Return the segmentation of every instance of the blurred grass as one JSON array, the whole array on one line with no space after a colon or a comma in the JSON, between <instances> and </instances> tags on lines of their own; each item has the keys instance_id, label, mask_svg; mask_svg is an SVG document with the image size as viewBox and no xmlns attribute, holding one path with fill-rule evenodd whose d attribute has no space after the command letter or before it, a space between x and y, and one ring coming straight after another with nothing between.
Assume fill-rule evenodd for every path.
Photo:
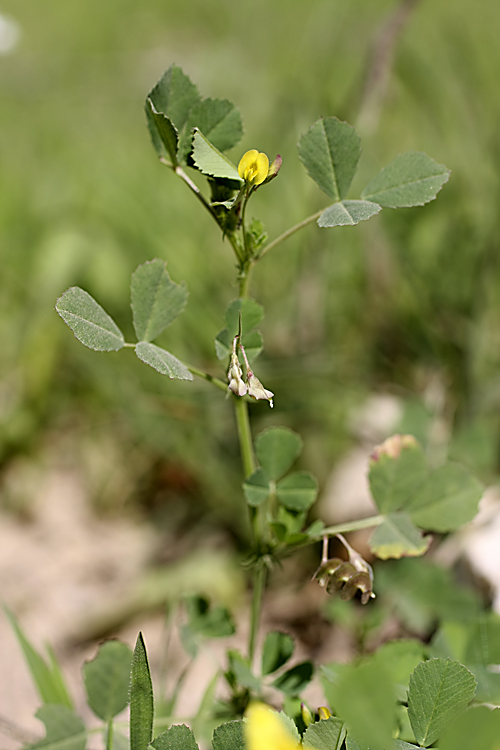
<instances>
[{"instance_id":1,"label":"blurred grass","mask_svg":"<svg viewBox=\"0 0 500 750\"><path fill-rule=\"evenodd\" d=\"M230 405L203 383L171 383L137 362L130 352L106 355L85 351L53 311L55 299L70 285L81 285L97 298L131 339L132 330L128 299L129 276L138 264L154 257L164 257L174 280L186 279L191 294L187 311L162 338L163 344L182 358L223 376L213 354L213 337L222 326L224 308L237 293L231 251L185 189L156 160L144 125L144 96L172 61L182 66L204 95L232 99L242 112L246 133L233 159L252 146L284 159L280 177L254 199L253 209L264 221L272 237L327 203L301 167L295 150L298 137L321 115L336 115L360 127L364 151L353 195L393 156L408 149L422 150L452 169L452 178L435 203L420 209L391 211L353 229L321 230L312 225L268 256L256 271L253 294L267 308L263 331L267 349L259 364L259 375L277 395L274 413L259 404L252 408L256 430L274 420L299 430L310 444L303 457L323 481L335 460L352 441L346 424L350 409L374 389L389 387L410 400L424 398L433 382L440 382L444 401L440 408L454 431L451 451L490 478L498 473L498 408L500 400L499 123L500 7L492 0L479 0L472 9L466 0L418 2L398 43L379 120L368 126L360 116L369 49L383 21L398 5L392 0L312 0L306 5L296 0L132 1L128 0L5 0L0 10L20 23L23 37L17 49L0 60L3 189L0 210L2 261L0 308L0 459L5 464L20 453L37 451L47 435L83 435L83 444L109 440L117 446L115 472L123 465L131 497L142 475L158 464L180 465L196 479L198 500L218 519L239 526L234 501L239 481L238 451ZM111 507L123 501L122 482L100 500ZM95 463L87 467L94 493L100 495ZM85 463L85 449L71 442L74 461ZM104 462L100 477L112 471Z\"/></svg>"}]
</instances>

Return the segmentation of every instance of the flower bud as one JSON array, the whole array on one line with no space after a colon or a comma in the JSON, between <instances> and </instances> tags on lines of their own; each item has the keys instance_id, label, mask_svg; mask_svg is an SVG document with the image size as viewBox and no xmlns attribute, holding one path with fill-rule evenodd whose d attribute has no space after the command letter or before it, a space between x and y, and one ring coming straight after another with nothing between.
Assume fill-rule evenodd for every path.
<instances>
[{"instance_id":1,"label":"flower bud","mask_svg":"<svg viewBox=\"0 0 500 750\"><path fill-rule=\"evenodd\" d=\"M270 166L268 172L267 176L263 184L266 184L276 177L278 174L282 164L282 157L278 154Z\"/></svg>"},{"instance_id":2,"label":"flower bud","mask_svg":"<svg viewBox=\"0 0 500 750\"><path fill-rule=\"evenodd\" d=\"M301 702L301 716L304 723L307 728L313 721L313 717L311 712L305 703Z\"/></svg>"}]
</instances>

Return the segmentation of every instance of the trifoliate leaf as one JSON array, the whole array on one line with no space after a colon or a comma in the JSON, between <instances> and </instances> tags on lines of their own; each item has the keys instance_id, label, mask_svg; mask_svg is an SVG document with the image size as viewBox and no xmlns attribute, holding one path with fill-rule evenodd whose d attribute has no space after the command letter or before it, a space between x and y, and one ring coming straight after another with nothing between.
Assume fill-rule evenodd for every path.
<instances>
[{"instance_id":1,"label":"trifoliate leaf","mask_svg":"<svg viewBox=\"0 0 500 750\"><path fill-rule=\"evenodd\" d=\"M241 139L243 131L240 113L230 101L207 98L192 107L185 128L185 132L180 144L179 153L180 158L185 161L191 150L192 145L193 129L197 128L213 146L221 152L225 151L233 147Z\"/></svg>"},{"instance_id":2,"label":"trifoliate leaf","mask_svg":"<svg viewBox=\"0 0 500 750\"><path fill-rule=\"evenodd\" d=\"M132 657L132 651L127 645L116 640L110 640L101 645L95 658L85 663L83 670L88 699L88 704L94 713L104 721L108 721L127 706L129 698L129 688Z\"/></svg>"},{"instance_id":3,"label":"trifoliate leaf","mask_svg":"<svg viewBox=\"0 0 500 750\"><path fill-rule=\"evenodd\" d=\"M336 201L340 201L346 196L356 170L361 151L360 140L352 126L333 117L320 119L310 127L308 131L300 137L298 146L300 159L311 177L325 193Z\"/></svg>"},{"instance_id":4,"label":"trifoliate leaf","mask_svg":"<svg viewBox=\"0 0 500 750\"><path fill-rule=\"evenodd\" d=\"M381 206L374 202L361 200L345 200L333 204L325 209L317 221L318 226L326 228L338 226L355 225L361 221L369 219L374 215L380 212Z\"/></svg>"},{"instance_id":5,"label":"trifoliate leaf","mask_svg":"<svg viewBox=\"0 0 500 750\"><path fill-rule=\"evenodd\" d=\"M95 300L86 292L78 287L71 287L56 301L56 310L65 322L73 331L77 339L86 346L97 351L118 351L124 346L124 336L113 320Z\"/></svg>"},{"instance_id":6,"label":"trifoliate leaf","mask_svg":"<svg viewBox=\"0 0 500 750\"><path fill-rule=\"evenodd\" d=\"M229 159L225 156L214 146L207 139L198 129L194 129L192 157L194 164L203 174L218 178L223 178L230 179L239 184L243 184L236 168Z\"/></svg>"},{"instance_id":7,"label":"trifoliate leaf","mask_svg":"<svg viewBox=\"0 0 500 750\"><path fill-rule=\"evenodd\" d=\"M186 366L173 355L167 351L155 345L148 342L142 341L135 346L135 351L138 358L162 374L167 376L172 379L176 379L193 380L193 376L189 371Z\"/></svg>"},{"instance_id":8,"label":"trifoliate leaf","mask_svg":"<svg viewBox=\"0 0 500 750\"><path fill-rule=\"evenodd\" d=\"M403 207L410 207L422 205L434 199L439 191L449 178L450 172L445 166L437 163L424 153L412 151L398 156L375 177L363 191L361 197L366 200L373 201L384 207L394 208Z\"/></svg>"},{"instance_id":9,"label":"trifoliate leaf","mask_svg":"<svg viewBox=\"0 0 500 750\"><path fill-rule=\"evenodd\" d=\"M399 558L406 556L414 557L423 555L427 550L431 542L431 536L423 537L421 532L412 522L409 514L402 511L388 514L380 525L375 528L369 540L370 549L379 559Z\"/></svg>"},{"instance_id":10,"label":"trifoliate leaf","mask_svg":"<svg viewBox=\"0 0 500 750\"><path fill-rule=\"evenodd\" d=\"M408 715L417 742L422 746L427 747L434 743L448 725L462 713L474 696L476 683L471 672L458 662L447 659L436 658L420 663L415 669L410 678L408 698Z\"/></svg>"},{"instance_id":11,"label":"trifoliate leaf","mask_svg":"<svg viewBox=\"0 0 500 750\"><path fill-rule=\"evenodd\" d=\"M164 329L172 323L182 312L187 302L188 292L185 284L177 284L172 281L166 269L166 262L157 258L139 266L132 276L131 289L131 302L135 332L139 341L150 341L158 337Z\"/></svg>"}]
</instances>

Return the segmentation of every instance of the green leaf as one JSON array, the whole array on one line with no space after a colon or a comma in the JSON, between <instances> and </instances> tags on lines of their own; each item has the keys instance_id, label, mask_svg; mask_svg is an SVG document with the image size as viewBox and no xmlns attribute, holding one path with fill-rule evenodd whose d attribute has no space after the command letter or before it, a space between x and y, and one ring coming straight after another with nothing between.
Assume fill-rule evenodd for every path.
<instances>
[{"instance_id":1,"label":"green leaf","mask_svg":"<svg viewBox=\"0 0 500 750\"><path fill-rule=\"evenodd\" d=\"M195 165L202 174L208 175L213 177L231 179L239 184L243 184L243 180L239 177L237 169L228 158L212 145L198 129L195 128L193 138L193 148L192 157Z\"/></svg>"},{"instance_id":2,"label":"green leaf","mask_svg":"<svg viewBox=\"0 0 500 750\"><path fill-rule=\"evenodd\" d=\"M375 528L369 540L369 545L372 552L381 559L386 560L390 558L413 557L420 556L426 552L431 542L431 536L424 537L421 532L412 522L410 515L405 512L389 513L380 525Z\"/></svg>"},{"instance_id":3,"label":"green leaf","mask_svg":"<svg viewBox=\"0 0 500 750\"><path fill-rule=\"evenodd\" d=\"M78 287L71 287L56 301L56 310L61 317L74 333L76 338L86 346L97 351L116 351L121 349L124 344L123 334L112 319L96 301L86 292Z\"/></svg>"},{"instance_id":4,"label":"green leaf","mask_svg":"<svg viewBox=\"0 0 500 750\"><path fill-rule=\"evenodd\" d=\"M305 471L299 471L291 474L278 482L276 489L276 494L279 501L289 510L304 511L309 509L314 503L316 499L318 491L318 486L317 481L313 475Z\"/></svg>"},{"instance_id":5,"label":"green leaf","mask_svg":"<svg viewBox=\"0 0 500 750\"><path fill-rule=\"evenodd\" d=\"M312 679L314 672L314 665L310 661L305 661L288 670L282 675L273 681L272 685L277 689L289 695L298 695L302 692Z\"/></svg>"},{"instance_id":6,"label":"green leaf","mask_svg":"<svg viewBox=\"0 0 500 750\"><path fill-rule=\"evenodd\" d=\"M176 379L193 380L193 377L185 365L169 352L155 345L145 341L141 341L135 347L135 351L138 358L145 363L149 365L160 373L167 376L172 379Z\"/></svg>"},{"instance_id":7,"label":"green leaf","mask_svg":"<svg viewBox=\"0 0 500 750\"><path fill-rule=\"evenodd\" d=\"M151 134L154 134L153 143L160 156L163 156L163 150L168 154L174 167L178 164L177 158L178 140L178 134L177 130L170 119L162 113L156 110L152 101L148 98L146 101L146 112Z\"/></svg>"},{"instance_id":8,"label":"green leaf","mask_svg":"<svg viewBox=\"0 0 500 750\"><path fill-rule=\"evenodd\" d=\"M493 612L486 615L481 615L473 625L470 631L465 654L465 662L472 664L481 664L488 665L495 664L500 664L500 616Z\"/></svg>"},{"instance_id":9,"label":"green leaf","mask_svg":"<svg viewBox=\"0 0 500 750\"><path fill-rule=\"evenodd\" d=\"M500 746L499 740L500 736L500 711L497 707L494 711L485 706L477 706L468 710L456 719L443 735L439 745L440 750L497 750Z\"/></svg>"},{"instance_id":10,"label":"green leaf","mask_svg":"<svg viewBox=\"0 0 500 750\"><path fill-rule=\"evenodd\" d=\"M360 140L355 131L350 125L333 117L320 119L310 127L308 131L300 137L298 146L300 158L310 176L326 194L336 201L340 201L346 196L356 170L361 151Z\"/></svg>"},{"instance_id":11,"label":"green leaf","mask_svg":"<svg viewBox=\"0 0 500 750\"><path fill-rule=\"evenodd\" d=\"M390 750L419 750L419 746L400 740L393 740L389 746ZM370 747L366 745L361 745L356 742L352 737L347 737L346 742L346 750L370 750Z\"/></svg>"},{"instance_id":12,"label":"green leaf","mask_svg":"<svg viewBox=\"0 0 500 750\"><path fill-rule=\"evenodd\" d=\"M60 669L53 655L49 653L52 665L48 665L41 655L35 649L25 635L16 617L8 608L4 607L5 612L15 633L32 677L41 699L46 704L60 704L66 706L69 710L73 707L67 688L63 680Z\"/></svg>"},{"instance_id":13,"label":"green leaf","mask_svg":"<svg viewBox=\"0 0 500 750\"><path fill-rule=\"evenodd\" d=\"M309 725L304 734L302 743L304 748L310 748L313 750L340 750L344 741L346 733L344 724L338 717L330 716L327 720L324 719Z\"/></svg>"},{"instance_id":14,"label":"green leaf","mask_svg":"<svg viewBox=\"0 0 500 750\"><path fill-rule=\"evenodd\" d=\"M255 692L260 692L261 687L260 680L254 676L247 660L238 652L234 650L229 650L227 653L231 670L236 678L237 682L242 686L250 689Z\"/></svg>"},{"instance_id":15,"label":"green leaf","mask_svg":"<svg viewBox=\"0 0 500 750\"><path fill-rule=\"evenodd\" d=\"M243 134L243 130L240 113L231 101L207 98L192 107L186 124L185 131L180 147L180 157L185 161L191 150L193 129L197 128L213 146L221 152L228 150L238 143Z\"/></svg>"},{"instance_id":16,"label":"green leaf","mask_svg":"<svg viewBox=\"0 0 500 750\"><path fill-rule=\"evenodd\" d=\"M424 747L430 746L442 733L445 728L464 710L474 696L476 684L473 676L468 669L458 662L447 659L436 658L419 664L411 675L409 686L408 701L408 715L417 742Z\"/></svg>"},{"instance_id":17,"label":"green leaf","mask_svg":"<svg viewBox=\"0 0 500 750\"><path fill-rule=\"evenodd\" d=\"M298 434L287 428L281 427L277 427L266 430L259 434L255 442L255 449L258 460L270 480L277 480L285 474L294 462L302 450L302 439Z\"/></svg>"},{"instance_id":18,"label":"green leaf","mask_svg":"<svg viewBox=\"0 0 500 750\"><path fill-rule=\"evenodd\" d=\"M349 225L356 225L361 221L366 220L380 212L381 208L378 204L373 202L360 200L345 200L333 204L324 210L317 221L318 226L324 228Z\"/></svg>"},{"instance_id":19,"label":"green leaf","mask_svg":"<svg viewBox=\"0 0 500 750\"><path fill-rule=\"evenodd\" d=\"M407 698L407 691L411 674L419 663L425 659L424 646L420 640L404 639L387 642L380 647L373 658L377 663L382 665L392 680L396 689L396 696L399 701L406 702Z\"/></svg>"},{"instance_id":20,"label":"green leaf","mask_svg":"<svg viewBox=\"0 0 500 750\"><path fill-rule=\"evenodd\" d=\"M153 688L150 673L146 650L142 634L139 633L134 651L132 662L130 686L130 750L147 750L152 737L154 710Z\"/></svg>"},{"instance_id":21,"label":"green leaf","mask_svg":"<svg viewBox=\"0 0 500 750\"><path fill-rule=\"evenodd\" d=\"M178 285L171 280L166 268L165 260L155 259L139 266L133 274L131 284L131 305L133 313L134 328L139 341L150 341L158 337L166 327L170 325L182 312L187 302L188 292L185 283Z\"/></svg>"},{"instance_id":22,"label":"green leaf","mask_svg":"<svg viewBox=\"0 0 500 750\"><path fill-rule=\"evenodd\" d=\"M41 707L35 715L45 724L46 732L45 738L38 742L30 746L30 750L37 748L44 748L44 750L84 750L86 743L86 732L85 727L81 719L67 706L61 705L48 704Z\"/></svg>"},{"instance_id":23,"label":"green leaf","mask_svg":"<svg viewBox=\"0 0 500 750\"><path fill-rule=\"evenodd\" d=\"M244 482L243 487L244 494L248 504L253 507L257 507L266 500L270 493L269 479L263 469L259 468Z\"/></svg>"},{"instance_id":24,"label":"green leaf","mask_svg":"<svg viewBox=\"0 0 500 750\"><path fill-rule=\"evenodd\" d=\"M214 730L213 737L213 750L245 750L245 740L244 723L241 719L222 724Z\"/></svg>"},{"instance_id":25,"label":"green leaf","mask_svg":"<svg viewBox=\"0 0 500 750\"><path fill-rule=\"evenodd\" d=\"M198 750L198 745L191 729L185 725L173 725L156 737L151 744L157 750Z\"/></svg>"},{"instance_id":26,"label":"green leaf","mask_svg":"<svg viewBox=\"0 0 500 750\"><path fill-rule=\"evenodd\" d=\"M383 207L396 208L422 205L434 199L439 191L449 178L450 172L445 166L437 163L424 153L411 151L397 157L372 180L362 193L361 198L379 203Z\"/></svg>"},{"instance_id":27,"label":"green leaf","mask_svg":"<svg viewBox=\"0 0 500 750\"><path fill-rule=\"evenodd\" d=\"M346 724L348 733L361 747L366 746L373 750L384 750L390 746L392 734L396 724L396 703L393 685L389 675L382 665L373 660L360 665L350 665L342 670L337 682L332 691L333 695L335 712Z\"/></svg>"},{"instance_id":28,"label":"green leaf","mask_svg":"<svg viewBox=\"0 0 500 750\"><path fill-rule=\"evenodd\" d=\"M262 675L268 675L274 672L286 663L287 660L292 656L294 649L294 639L289 635L276 630L268 633L265 639L262 651Z\"/></svg>"},{"instance_id":29,"label":"green leaf","mask_svg":"<svg viewBox=\"0 0 500 750\"><path fill-rule=\"evenodd\" d=\"M482 495L483 487L479 481L464 467L458 464L449 463L432 472L425 483L420 488L405 508L410 514L413 522L421 528L439 532L454 531L473 519L477 513L479 501Z\"/></svg>"},{"instance_id":30,"label":"green leaf","mask_svg":"<svg viewBox=\"0 0 500 750\"><path fill-rule=\"evenodd\" d=\"M180 133L193 106L201 100L196 87L178 66L172 65L164 74L160 80L148 95L156 111L166 116ZM146 106L147 121L154 147L160 156L165 156L165 149L150 108Z\"/></svg>"},{"instance_id":31,"label":"green leaf","mask_svg":"<svg viewBox=\"0 0 500 750\"><path fill-rule=\"evenodd\" d=\"M231 339L235 337L239 330L240 311L241 313L241 326L243 335L253 330L262 320L264 316L264 307L251 298L239 298L232 301L228 306L225 313L225 319Z\"/></svg>"},{"instance_id":32,"label":"green leaf","mask_svg":"<svg viewBox=\"0 0 500 750\"><path fill-rule=\"evenodd\" d=\"M128 705L130 676L132 659L132 651L127 645L115 640L110 640L101 645L95 658L85 663L83 668L84 678L88 699L88 705L96 715L105 721L109 721L113 717L119 713Z\"/></svg>"},{"instance_id":33,"label":"green leaf","mask_svg":"<svg viewBox=\"0 0 500 750\"><path fill-rule=\"evenodd\" d=\"M401 440L400 445L396 447L392 455L376 449L370 462L369 475L370 488L377 507L382 514L388 513L404 508L419 486L424 482L428 475L426 460L421 446L417 443L405 443Z\"/></svg>"},{"instance_id":34,"label":"green leaf","mask_svg":"<svg viewBox=\"0 0 500 750\"><path fill-rule=\"evenodd\" d=\"M235 625L231 614L227 608L219 605L215 606L211 606L209 601L205 597L199 596L192 596L186 598L185 602L188 616L189 627L192 632L202 636L211 638L226 637L234 634L235 630Z\"/></svg>"}]
</instances>

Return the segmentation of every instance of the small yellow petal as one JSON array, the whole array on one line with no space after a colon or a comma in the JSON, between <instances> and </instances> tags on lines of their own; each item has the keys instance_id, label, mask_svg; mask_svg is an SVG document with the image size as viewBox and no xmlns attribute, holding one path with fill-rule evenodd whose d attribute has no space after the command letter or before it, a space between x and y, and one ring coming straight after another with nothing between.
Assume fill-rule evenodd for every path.
<instances>
[{"instance_id":1,"label":"small yellow petal","mask_svg":"<svg viewBox=\"0 0 500 750\"><path fill-rule=\"evenodd\" d=\"M259 153L255 148L246 152L242 157L238 166L238 173L241 179L245 180L249 185L259 185L266 179L269 171L269 160L266 154Z\"/></svg>"},{"instance_id":2,"label":"small yellow petal","mask_svg":"<svg viewBox=\"0 0 500 750\"><path fill-rule=\"evenodd\" d=\"M266 705L261 703L252 703L247 710L246 715L248 720L245 725L245 730L246 746L247 750L299 750L300 746L299 742L288 730L278 714Z\"/></svg>"}]
</instances>

